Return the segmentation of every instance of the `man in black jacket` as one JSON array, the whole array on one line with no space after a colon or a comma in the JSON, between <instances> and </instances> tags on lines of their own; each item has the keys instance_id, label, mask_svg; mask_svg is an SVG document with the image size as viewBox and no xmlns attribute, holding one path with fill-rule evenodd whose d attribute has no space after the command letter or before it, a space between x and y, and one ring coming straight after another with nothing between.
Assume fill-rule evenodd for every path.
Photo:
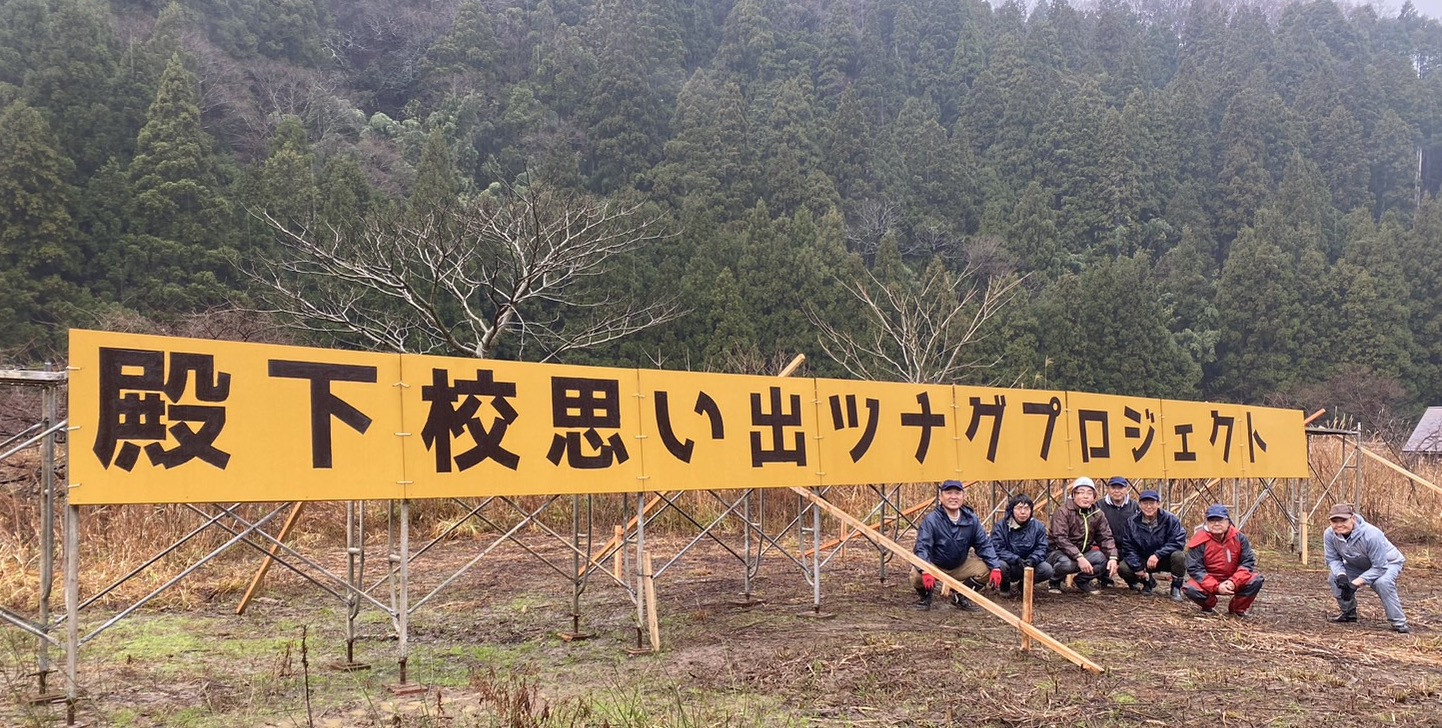
<instances>
[{"instance_id":1,"label":"man in black jacket","mask_svg":"<svg viewBox=\"0 0 1442 728\"><path fill-rule=\"evenodd\" d=\"M996 556L985 528L973 511L965 505L964 485L959 481L949 479L939 486L939 504L924 520L919 530L914 551L919 558L934 565L952 577L975 588L987 579L994 589L1000 587L1002 562ZM918 594L917 609L929 610L936 585L934 576L913 569L910 582ZM970 611L977 607L959 594L952 594L952 603L959 609ZM969 553L973 548L978 558L969 558Z\"/></svg>"},{"instance_id":2,"label":"man in black jacket","mask_svg":"<svg viewBox=\"0 0 1442 728\"><path fill-rule=\"evenodd\" d=\"M1172 576L1170 592L1172 600L1183 601L1181 586L1186 573L1186 532L1179 519L1173 514L1161 508L1158 491L1149 490L1142 493L1138 501L1139 509L1127 526L1127 536L1118 540L1122 558L1119 573L1130 587L1139 590L1145 595L1152 595L1157 582L1155 573L1168 570Z\"/></svg>"},{"instance_id":3,"label":"man in black jacket","mask_svg":"<svg viewBox=\"0 0 1442 728\"><path fill-rule=\"evenodd\" d=\"M1097 505L1106 517L1118 550L1125 553L1128 525L1138 512L1137 502L1131 499L1131 483L1126 477L1115 476L1108 481L1106 494ZM1098 583L1103 586L1114 586L1109 575L1098 576Z\"/></svg>"},{"instance_id":4,"label":"man in black jacket","mask_svg":"<svg viewBox=\"0 0 1442 728\"><path fill-rule=\"evenodd\" d=\"M991 536L991 543L999 559L1004 563L1001 588L1004 593L1009 592L1011 585L1023 581L1026 566L1034 567L1033 583L1038 583L1050 580L1053 575L1052 565L1046 561L1049 549L1049 543L1046 526L1033 516L1033 499L1026 495L1018 495L1010 500L1004 518L994 526Z\"/></svg>"}]
</instances>

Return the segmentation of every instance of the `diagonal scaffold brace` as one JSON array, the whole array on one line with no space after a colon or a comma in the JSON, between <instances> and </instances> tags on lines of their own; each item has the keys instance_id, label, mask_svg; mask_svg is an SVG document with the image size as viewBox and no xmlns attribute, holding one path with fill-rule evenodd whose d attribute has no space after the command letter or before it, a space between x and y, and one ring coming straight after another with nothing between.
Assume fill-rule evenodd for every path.
<instances>
[{"instance_id":1,"label":"diagonal scaffold brace","mask_svg":"<svg viewBox=\"0 0 1442 728\"><path fill-rule=\"evenodd\" d=\"M878 532L870 530L860 520L806 488L792 487L793 491L816 504L853 528L861 535L893 553L915 567L933 575L937 580L1036 641L1064 658L1088 671L1098 674L1104 673L1103 668L1022 619L976 592L934 566L922 560L913 553L893 540Z\"/></svg>"}]
</instances>

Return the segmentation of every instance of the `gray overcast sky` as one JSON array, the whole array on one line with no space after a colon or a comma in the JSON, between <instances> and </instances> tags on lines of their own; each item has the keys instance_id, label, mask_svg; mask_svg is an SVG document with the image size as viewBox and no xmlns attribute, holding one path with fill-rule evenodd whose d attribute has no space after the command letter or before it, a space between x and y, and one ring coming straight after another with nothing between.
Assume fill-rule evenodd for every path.
<instances>
[{"instance_id":1,"label":"gray overcast sky","mask_svg":"<svg viewBox=\"0 0 1442 728\"><path fill-rule=\"evenodd\" d=\"M1420 14L1437 19L1442 19L1442 0L1412 0L1414 6ZM1394 17L1403 4L1402 0L1383 0L1385 1L1372 3L1377 10L1379 16Z\"/></svg>"}]
</instances>

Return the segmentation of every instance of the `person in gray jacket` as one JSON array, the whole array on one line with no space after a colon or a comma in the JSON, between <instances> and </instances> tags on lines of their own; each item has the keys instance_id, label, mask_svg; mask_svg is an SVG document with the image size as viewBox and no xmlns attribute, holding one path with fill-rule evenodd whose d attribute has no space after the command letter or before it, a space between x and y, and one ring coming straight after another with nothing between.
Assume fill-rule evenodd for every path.
<instances>
[{"instance_id":1,"label":"person in gray jacket","mask_svg":"<svg viewBox=\"0 0 1442 728\"><path fill-rule=\"evenodd\" d=\"M1331 576L1331 587L1341 613L1330 620L1337 623L1357 622L1356 593L1360 587L1369 586L1378 594L1393 630L1404 634L1410 631L1397 589L1397 582L1406 559L1380 529L1365 522L1350 504L1336 504L1330 511L1330 527L1324 534L1325 557Z\"/></svg>"}]
</instances>

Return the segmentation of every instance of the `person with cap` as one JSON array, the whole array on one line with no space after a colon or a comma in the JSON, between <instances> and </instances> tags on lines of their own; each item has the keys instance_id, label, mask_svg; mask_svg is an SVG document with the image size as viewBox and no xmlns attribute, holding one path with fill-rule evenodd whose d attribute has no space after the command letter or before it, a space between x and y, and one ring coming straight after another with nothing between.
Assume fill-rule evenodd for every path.
<instances>
[{"instance_id":1,"label":"person with cap","mask_svg":"<svg viewBox=\"0 0 1442 728\"><path fill-rule=\"evenodd\" d=\"M1089 477L1079 477L1071 485L1069 499L1052 514L1049 533L1052 550L1048 558L1053 570L1049 591L1060 594L1061 579L1075 573L1078 588L1087 593L1096 593L1095 577L1105 574L1115 579L1118 574L1118 553L1110 526L1104 514L1096 505L1097 488Z\"/></svg>"},{"instance_id":2,"label":"person with cap","mask_svg":"<svg viewBox=\"0 0 1442 728\"><path fill-rule=\"evenodd\" d=\"M1119 543L1122 559L1119 572L1128 585L1146 595L1152 595L1157 584L1156 572L1169 571L1172 576L1170 592L1172 600L1183 601L1181 586L1186 573L1186 532L1179 518L1162 507L1158 491L1149 490L1142 493L1138 500L1138 510L1127 526L1127 536Z\"/></svg>"},{"instance_id":3,"label":"person with cap","mask_svg":"<svg viewBox=\"0 0 1442 728\"><path fill-rule=\"evenodd\" d=\"M1264 582L1264 578L1257 570L1257 558L1248 538L1232 525L1229 509L1220 504L1213 504L1206 510L1206 525L1187 542L1187 555L1186 568L1189 579L1183 588L1184 595L1201 606L1203 614L1212 614L1220 596L1231 596L1227 611L1234 617L1245 618Z\"/></svg>"},{"instance_id":4,"label":"person with cap","mask_svg":"<svg viewBox=\"0 0 1442 728\"><path fill-rule=\"evenodd\" d=\"M1339 623L1358 622L1356 592L1363 586L1370 586L1381 600L1388 620L1394 631L1404 634L1411 632L1397 590L1397 581L1405 563L1405 558L1380 529L1366 522L1350 504L1336 504L1330 511L1330 527L1324 534L1324 553L1331 577L1331 587L1341 613L1330 621Z\"/></svg>"},{"instance_id":5,"label":"person with cap","mask_svg":"<svg viewBox=\"0 0 1442 728\"><path fill-rule=\"evenodd\" d=\"M939 505L922 521L913 552L920 558L974 588L987 581L994 588L999 588L1002 580L1002 564L993 549L985 527L978 516L965 503L964 485L958 480L948 480L939 485ZM936 585L934 575L916 569L911 573L911 584L918 594L917 609L930 609ZM975 606L960 594L953 593L952 599L953 606L966 611L976 610ZM977 558L968 558L974 548Z\"/></svg>"},{"instance_id":6,"label":"person with cap","mask_svg":"<svg viewBox=\"0 0 1442 728\"><path fill-rule=\"evenodd\" d=\"M1100 500L1099 507L1105 515L1117 546L1119 553L1125 554L1129 525L1138 512L1138 505L1131 497L1131 483L1126 477L1114 476L1107 482L1107 494ZM1113 585L1111 578L1104 575L1098 579L1098 583L1108 587Z\"/></svg>"},{"instance_id":7,"label":"person with cap","mask_svg":"<svg viewBox=\"0 0 1442 728\"><path fill-rule=\"evenodd\" d=\"M1050 548L1046 527L1034 517L1033 498L1024 494L1014 497L1009 501L1004 517L994 527L991 534L991 543L999 559L1003 562L1001 592L1008 593L1012 585L1023 581L1027 565L1034 568L1033 583L1041 583L1052 579L1052 566L1046 560Z\"/></svg>"}]
</instances>

